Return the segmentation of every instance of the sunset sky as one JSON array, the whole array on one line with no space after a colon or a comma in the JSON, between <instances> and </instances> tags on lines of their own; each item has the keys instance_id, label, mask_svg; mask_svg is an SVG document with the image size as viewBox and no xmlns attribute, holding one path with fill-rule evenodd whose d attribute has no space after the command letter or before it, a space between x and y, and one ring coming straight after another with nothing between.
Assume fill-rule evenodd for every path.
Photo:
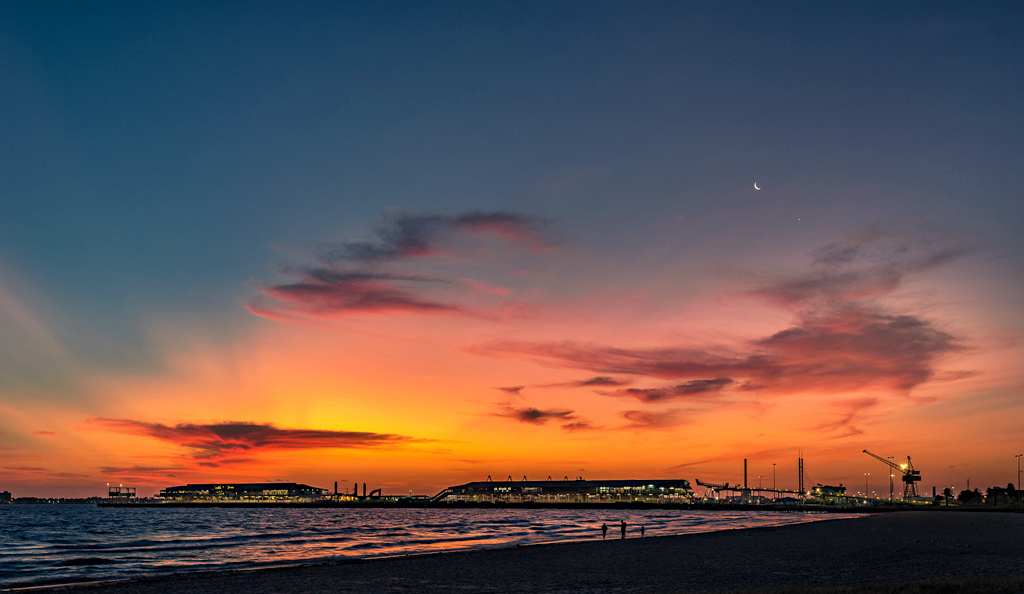
<instances>
[{"instance_id":1,"label":"sunset sky","mask_svg":"<svg viewBox=\"0 0 1024 594\"><path fill-rule=\"evenodd\" d=\"M670 2L172 3L3 2L0 9L0 488L19 496L104 496L107 482L137 487L142 495L187 482L291 481L344 490L357 482L392 493L434 494L445 486L484 478L677 478L740 482L745 457L751 479L795 489L796 458L802 449L809 483L838 484L888 493L888 469L861 451L914 460L925 490L1014 484L1024 442L1024 5L1009 3L699 3Z\"/></svg>"}]
</instances>

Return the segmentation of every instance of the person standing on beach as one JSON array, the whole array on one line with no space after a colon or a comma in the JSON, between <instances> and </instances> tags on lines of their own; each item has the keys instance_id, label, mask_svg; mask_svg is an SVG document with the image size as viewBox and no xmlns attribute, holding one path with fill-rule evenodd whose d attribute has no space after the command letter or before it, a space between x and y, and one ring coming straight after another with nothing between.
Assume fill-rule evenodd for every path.
<instances>
[{"instance_id":1,"label":"person standing on beach","mask_svg":"<svg viewBox=\"0 0 1024 594\"><path fill-rule=\"evenodd\" d=\"M607 524L603 523L601 527L602 533L602 539L605 539L607 534L608 528Z\"/></svg>"},{"instance_id":2,"label":"person standing on beach","mask_svg":"<svg viewBox=\"0 0 1024 594\"><path fill-rule=\"evenodd\" d=\"M640 529L641 533L641 536L644 537L645 531L645 527L642 525Z\"/></svg>"},{"instance_id":3,"label":"person standing on beach","mask_svg":"<svg viewBox=\"0 0 1024 594\"><path fill-rule=\"evenodd\" d=\"M627 525L625 521L621 521L621 527L620 525L621 533L621 539L625 539L626 537L626 529Z\"/></svg>"}]
</instances>

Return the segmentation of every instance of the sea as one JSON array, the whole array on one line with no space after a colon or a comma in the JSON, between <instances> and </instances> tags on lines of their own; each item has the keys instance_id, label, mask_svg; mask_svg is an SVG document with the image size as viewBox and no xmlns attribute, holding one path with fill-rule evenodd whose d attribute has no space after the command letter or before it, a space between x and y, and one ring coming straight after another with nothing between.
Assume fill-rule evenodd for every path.
<instances>
[{"instance_id":1,"label":"sea","mask_svg":"<svg viewBox=\"0 0 1024 594\"><path fill-rule=\"evenodd\" d=\"M181 572L245 569L366 558L601 539L601 524L609 525L608 538L621 538L620 522L627 522L627 538L638 538L642 525L646 537L793 524L839 517L835 514L788 513L763 511L546 509L237 508L98 507L93 505L0 505L0 589L122 579Z\"/></svg>"}]
</instances>

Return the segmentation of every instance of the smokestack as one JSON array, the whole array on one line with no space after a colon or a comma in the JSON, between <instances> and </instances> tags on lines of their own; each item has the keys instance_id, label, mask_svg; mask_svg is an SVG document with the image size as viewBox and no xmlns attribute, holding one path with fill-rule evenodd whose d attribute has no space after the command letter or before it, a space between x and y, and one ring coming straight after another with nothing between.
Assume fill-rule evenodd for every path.
<instances>
[{"instance_id":1,"label":"smokestack","mask_svg":"<svg viewBox=\"0 0 1024 594\"><path fill-rule=\"evenodd\" d=\"M363 497L366 497L367 495L367 485L364 481L363 486Z\"/></svg>"},{"instance_id":2,"label":"smokestack","mask_svg":"<svg viewBox=\"0 0 1024 594\"><path fill-rule=\"evenodd\" d=\"M334 494L335 498L337 498L338 492L338 483L339 482L335 481L334 486Z\"/></svg>"},{"instance_id":3,"label":"smokestack","mask_svg":"<svg viewBox=\"0 0 1024 594\"><path fill-rule=\"evenodd\" d=\"M748 486L747 467L747 459L744 459L744 490L746 490Z\"/></svg>"}]
</instances>

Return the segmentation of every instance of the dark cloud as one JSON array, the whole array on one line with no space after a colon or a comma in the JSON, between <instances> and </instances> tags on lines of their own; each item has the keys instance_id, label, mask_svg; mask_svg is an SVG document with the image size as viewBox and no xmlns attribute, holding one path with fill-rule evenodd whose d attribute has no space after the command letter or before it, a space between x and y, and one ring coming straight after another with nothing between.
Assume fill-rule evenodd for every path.
<instances>
[{"instance_id":1,"label":"dark cloud","mask_svg":"<svg viewBox=\"0 0 1024 594\"><path fill-rule=\"evenodd\" d=\"M43 430L32 432L36 435L47 436L56 436L57 434L56 432L44 430Z\"/></svg>"},{"instance_id":2,"label":"dark cloud","mask_svg":"<svg viewBox=\"0 0 1024 594\"><path fill-rule=\"evenodd\" d=\"M683 424L684 421L680 419L678 410L657 411L646 411L632 410L630 411L625 411L621 414L629 423L623 428L628 429L640 429L663 430L671 429Z\"/></svg>"},{"instance_id":3,"label":"dark cloud","mask_svg":"<svg viewBox=\"0 0 1024 594\"><path fill-rule=\"evenodd\" d=\"M21 472L49 472L48 469L40 467L20 466L16 467L6 466L2 470Z\"/></svg>"},{"instance_id":4,"label":"dark cloud","mask_svg":"<svg viewBox=\"0 0 1024 594\"><path fill-rule=\"evenodd\" d=\"M717 378L715 379L703 379L693 380L674 386L659 388L641 389L635 388L623 389L612 392L601 392L605 395L634 397L643 402L655 402L688 397L701 394L717 392L735 382L730 378Z\"/></svg>"},{"instance_id":5,"label":"dark cloud","mask_svg":"<svg viewBox=\"0 0 1024 594\"><path fill-rule=\"evenodd\" d=\"M556 361L562 365L600 373L631 374L663 379L695 379L675 387L649 391L632 389L616 391L616 395L633 396L645 401L673 398L721 388L739 380L745 390L783 389L793 391L812 389L837 392L869 386L906 391L930 379L936 362L942 356L962 348L953 336L936 328L926 320L910 315L893 316L852 309L825 317L802 318L797 325L746 345L744 351L719 349L714 352L691 349L627 349L570 343L526 343L496 342L481 348L491 351L521 354ZM709 376L720 378L715 380L704 380Z\"/></svg>"},{"instance_id":6,"label":"dark cloud","mask_svg":"<svg viewBox=\"0 0 1024 594\"><path fill-rule=\"evenodd\" d=\"M542 237L545 227L541 221L519 214L503 212L479 212L454 216L420 215L403 211L393 211L385 215L374 240L347 242L314 246L310 255L316 264L302 267L285 267L280 272L295 281L259 288L261 296L245 306L252 312L268 318L285 319L294 316L319 317L336 317L354 313L446 313L464 311L459 302L464 293L482 290L497 294L504 291L470 279L450 278L393 271L395 267L408 269L416 259L433 255L471 251L471 247L464 245L466 238L484 235L496 237L505 242L525 243L534 248L546 247Z\"/></svg>"},{"instance_id":7,"label":"dark cloud","mask_svg":"<svg viewBox=\"0 0 1024 594\"><path fill-rule=\"evenodd\" d=\"M276 303L273 310L310 316L330 316L345 312L394 312L399 311L429 313L456 311L459 307L429 299L423 293L429 292L424 286L444 282L440 280L421 277L366 273L342 273L319 269L292 272L302 277L298 282L279 285L263 289L263 295ZM249 309L255 313L259 313L264 309L252 304Z\"/></svg>"},{"instance_id":8,"label":"dark cloud","mask_svg":"<svg viewBox=\"0 0 1024 594\"><path fill-rule=\"evenodd\" d=\"M505 392L512 395L520 395L521 391L526 387L524 386L509 386L507 387L498 387L497 389Z\"/></svg>"},{"instance_id":9,"label":"dark cloud","mask_svg":"<svg viewBox=\"0 0 1024 594\"><path fill-rule=\"evenodd\" d=\"M620 381L608 376L599 376L588 379L554 384L548 384L544 387L614 387L626 385L631 382L625 381Z\"/></svg>"},{"instance_id":10,"label":"dark cloud","mask_svg":"<svg viewBox=\"0 0 1024 594\"><path fill-rule=\"evenodd\" d=\"M271 425L242 422L229 422L203 425L189 424L168 425L123 419L96 418L88 420L89 424L109 431L150 437L187 448L192 451L192 458L223 463L227 457L234 458L237 453L297 449L330 448L364 449L381 447L411 442L412 438L399 435L364 432L299 429L280 429Z\"/></svg>"},{"instance_id":11,"label":"dark cloud","mask_svg":"<svg viewBox=\"0 0 1024 594\"><path fill-rule=\"evenodd\" d=\"M599 429L600 428L593 425L588 421L581 421L583 420L574 422L561 425L561 428L567 431L573 432L578 431L583 431Z\"/></svg>"},{"instance_id":12,"label":"dark cloud","mask_svg":"<svg viewBox=\"0 0 1024 594\"><path fill-rule=\"evenodd\" d=\"M496 416L513 419L520 422L531 424L542 425L553 419L569 421L579 418L575 415L573 410L563 409L539 409L532 407L525 407L519 408L506 405L501 405L501 412L494 414Z\"/></svg>"}]
</instances>

